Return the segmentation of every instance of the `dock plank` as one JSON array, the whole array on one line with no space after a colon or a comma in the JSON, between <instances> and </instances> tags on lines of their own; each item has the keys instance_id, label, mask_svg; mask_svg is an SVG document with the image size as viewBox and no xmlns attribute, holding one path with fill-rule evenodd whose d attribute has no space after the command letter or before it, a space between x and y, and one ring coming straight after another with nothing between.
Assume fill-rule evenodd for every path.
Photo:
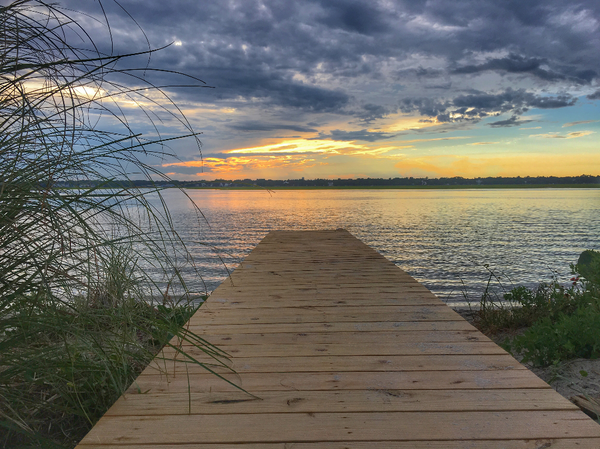
<instances>
[{"instance_id":1,"label":"dock plank","mask_svg":"<svg viewBox=\"0 0 600 449\"><path fill-rule=\"evenodd\" d=\"M261 391L306 391L391 389L396 390L449 390L550 388L548 385L528 370L504 370L500 368L495 370L469 370L453 371L440 369L435 371L330 371L308 372L304 371L280 373L223 373L224 378L259 396ZM188 376L184 373L169 374L168 371L164 374L157 373L156 369L148 367L137 379L128 392L132 394L147 392L163 393L176 392L186 392L237 391L234 387L211 374L197 374L193 373Z\"/></svg>"},{"instance_id":2,"label":"dock plank","mask_svg":"<svg viewBox=\"0 0 600 449\"><path fill-rule=\"evenodd\" d=\"M180 354L173 362L174 351L167 347L143 372L77 447L84 449L163 449L175 447L179 449L391 449L514 449L567 448L596 449L600 447L600 426L478 331L414 279L346 231L271 231L188 322L187 327L230 354L222 368L200 351L183 342L189 355L208 365L224 379L208 373L203 367L185 362ZM231 381L251 394L247 394L224 380Z\"/></svg>"},{"instance_id":3,"label":"dock plank","mask_svg":"<svg viewBox=\"0 0 600 449\"><path fill-rule=\"evenodd\" d=\"M238 373L270 373L277 372L281 373L354 372L390 372L413 371L482 371L505 370L526 370L508 354L496 355L468 354L470 355L454 355L450 357L446 355L376 356L369 355L363 356L321 356L305 357L293 355L285 357L259 357L235 357L230 361L225 361L226 365L232 368ZM182 362L175 363L169 362L165 369L165 361L158 358L148 368L145 374L159 374L163 372L167 375L176 375L180 373L203 373L204 369L196 365ZM196 353L191 353L196 359L209 364L211 359ZM219 372L226 373L224 369L214 368ZM165 359L170 361L171 355L166 354Z\"/></svg>"},{"instance_id":4,"label":"dock plank","mask_svg":"<svg viewBox=\"0 0 600 449\"><path fill-rule=\"evenodd\" d=\"M130 416L147 415L182 414L230 414L233 408L238 414L257 413L301 413L318 412L325 409L331 412L429 411L500 411L523 410L577 410L576 406L550 389L482 390L409 390L374 389L368 390L314 391L264 391L260 393L260 399L250 398L244 392L216 392L187 394L183 393L161 394L153 393L128 395L128 408L110 409L107 415L115 416L119 413Z\"/></svg>"},{"instance_id":5,"label":"dock plank","mask_svg":"<svg viewBox=\"0 0 600 449\"><path fill-rule=\"evenodd\" d=\"M369 345L379 344L383 341L390 342L407 340L411 342L417 342L424 341L429 343L448 342L491 342L488 337L474 330L450 331L431 331L427 331L381 332L361 332L351 331L345 332L341 331L333 333L319 332L306 333L302 332L253 333L241 333L217 336L206 335L209 341L226 350L228 346L251 345L270 345L274 344L287 345L348 344L346 343Z\"/></svg>"},{"instance_id":6,"label":"dock plank","mask_svg":"<svg viewBox=\"0 0 600 449\"><path fill-rule=\"evenodd\" d=\"M294 442L358 441L391 441L406 440L409 434L412 441L431 439L433 431L437 440L459 440L468 435L470 440L487 439L501 440L509 434L515 439L598 437L598 425L581 412L572 410L554 411L435 412L305 413L240 414L230 415L184 415L106 416L87 436L98 444L113 444L120 441L130 444L187 444L200 441L206 443L249 443L289 441Z\"/></svg>"},{"instance_id":7,"label":"dock plank","mask_svg":"<svg viewBox=\"0 0 600 449\"><path fill-rule=\"evenodd\" d=\"M543 438L544 439L514 440L482 440L460 441L395 441L391 444L387 442L354 442L350 441L307 443L278 443L244 443L210 444L198 443L177 445L176 449L305 449L433 449L545 449L549 448L556 449L598 449L600 445L600 438L555 439ZM164 445L160 444L144 445L127 445L127 449L174 449L171 444ZM121 449L124 445L117 444L99 445L92 443L85 445L86 449Z\"/></svg>"}]
</instances>

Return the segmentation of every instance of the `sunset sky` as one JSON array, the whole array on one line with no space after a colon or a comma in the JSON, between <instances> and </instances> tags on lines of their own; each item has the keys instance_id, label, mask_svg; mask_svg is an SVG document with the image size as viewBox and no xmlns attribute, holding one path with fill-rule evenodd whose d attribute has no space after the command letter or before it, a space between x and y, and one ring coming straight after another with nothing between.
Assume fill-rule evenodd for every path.
<instances>
[{"instance_id":1,"label":"sunset sky","mask_svg":"<svg viewBox=\"0 0 600 449\"><path fill-rule=\"evenodd\" d=\"M202 132L202 158L191 142L177 142L172 146L181 161L161 163L162 169L176 179L311 178L399 177L414 176L519 176L600 174L600 3L596 0L481 0L385 1L363 0L266 1L124 0L120 2L143 29L152 47L171 46L152 55L150 67L184 72L201 79L214 89L167 89L198 132ZM115 2L103 1L112 30L116 53L144 50L147 45L144 35ZM99 17L98 3L71 0L61 4L93 15ZM156 84L182 83L182 79L165 72L153 74ZM102 23L83 17L84 25L101 36ZM143 116L131 104L127 112L144 129Z\"/></svg>"}]
</instances>

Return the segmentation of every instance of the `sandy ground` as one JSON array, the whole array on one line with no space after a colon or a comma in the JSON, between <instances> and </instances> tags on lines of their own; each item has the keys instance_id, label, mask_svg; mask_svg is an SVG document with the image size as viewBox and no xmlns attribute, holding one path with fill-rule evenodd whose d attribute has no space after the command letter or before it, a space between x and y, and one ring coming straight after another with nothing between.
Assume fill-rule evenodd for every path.
<instances>
[{"instance_id":1,"label":"sandy ground","mask_svg":"<svg viewBox=\"0 0 600 449\"><path fill-rule=\"evenodd\" d=\"M530 364L523 364L529 369L555 389L559 393L571 401L575 402L574 398L578 396L582 396L590 402L586 405L600 417L600 359L593 360L587 359L574 359L557 365L544 368L534 367ZM501 333L494 335L487 335L497 343L502 343L505 339L512 335L505 333ZM466 309L455 310L473 324L472 314L470 310ZM517 360L521 361L522 357L517 354L513 354Z\"/></svg>"}]
</instances>

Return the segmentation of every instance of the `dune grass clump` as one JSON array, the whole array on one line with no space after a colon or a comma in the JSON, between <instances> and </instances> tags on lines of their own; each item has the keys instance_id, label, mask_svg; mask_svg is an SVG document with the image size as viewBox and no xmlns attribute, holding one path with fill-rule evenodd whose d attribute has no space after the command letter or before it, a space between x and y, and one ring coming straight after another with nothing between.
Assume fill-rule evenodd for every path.
<instances>
[{"instance_id":1,"label":"dune grass clump","mask_svg":"<svg viewBox=\"0 0 600 449\"><path fill-rule=\"evenodd\" d=\"M170 154L168 141L188 137L199 146L198 135L160 87L145 81L152 73L151 67L119 70L121 60L138 55L113 55L99 49L78 22L55 5L33 0L18 0L0 8L0 310L0 447L73 447L126 388L165 343L181 350L176 341L185 340L202 349L218 365L224 353L182 327L196 309L201 293L189 290L181 270L195 272L194 262L173 227L158 188L141 191L133 186L131 175L148 180L168 179L154 166ZM131 128L126 111L144 116L151 131L143 135ZM181 135L160 134L160 123L164 117L186 131ZM187 78L186 85L203 86L201 80ZM148 191L159 197L157 201L148 201ZM211 372L211 364L199 363ZM141 55L151 55L151 48Z\"/></svg>"}]
</instances>

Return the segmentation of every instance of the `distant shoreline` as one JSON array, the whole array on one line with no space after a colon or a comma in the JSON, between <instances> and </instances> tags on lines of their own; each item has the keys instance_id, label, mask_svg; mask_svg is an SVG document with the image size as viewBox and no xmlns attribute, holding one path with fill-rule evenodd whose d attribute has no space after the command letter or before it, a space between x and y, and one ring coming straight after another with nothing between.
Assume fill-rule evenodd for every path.
<instances>
[{"instance_id":1,"label":"distant shoreline","mask_svg":"<svg viewBox=\"0 0 600 449\"><path fill-rule=\"evenodd\" d=\"M430 185L398 186L275 186L271 187L253 186L222 187L216 186L194 187L183 187L184 189L197 190L435 190L439 189L444 190L477 190L500 189L600 189L600 184L507 184L505 185Z\"/></svg>"}]
</instances>

